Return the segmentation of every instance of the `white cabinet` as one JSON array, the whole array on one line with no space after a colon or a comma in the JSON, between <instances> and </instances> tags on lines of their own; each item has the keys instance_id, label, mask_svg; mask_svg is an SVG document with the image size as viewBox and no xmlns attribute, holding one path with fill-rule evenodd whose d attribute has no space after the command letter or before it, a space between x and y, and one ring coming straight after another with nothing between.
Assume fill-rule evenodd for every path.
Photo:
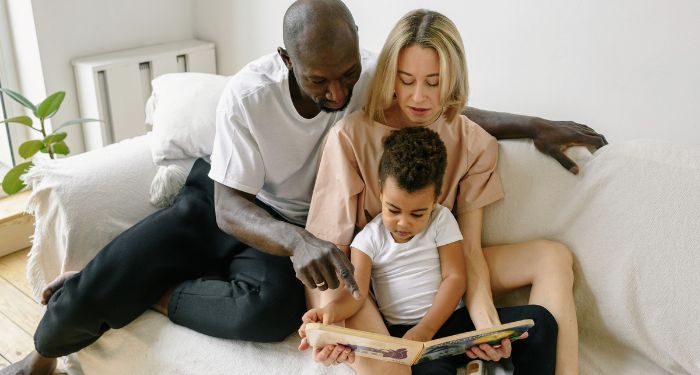
<instances>
[{"instance_id":1,"label":"white cabinet","mask_svg":"<svg viewBox=\"0 0 700 375\"><path fill-rule=\"evenodd\" d=\"M144 108L151 91L151 79L163 74L178 72L196 72L216 74L215 47L213 43L196 40L188 40L114 52L79 58L72 61L75 73L81 117L103 119L101 124L90 123L82 125L86 150L91 150L125 139L145 134L148 130L145 120Z\"/></svg>"}]
</instances>

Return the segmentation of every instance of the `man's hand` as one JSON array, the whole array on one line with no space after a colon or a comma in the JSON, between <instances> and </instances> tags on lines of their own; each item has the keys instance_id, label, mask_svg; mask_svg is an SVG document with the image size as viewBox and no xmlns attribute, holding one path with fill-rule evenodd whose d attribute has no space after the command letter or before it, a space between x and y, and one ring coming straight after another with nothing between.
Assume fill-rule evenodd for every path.
<instances>
[{"instance_id":1,"label":"man's hand","mask_svg":"<svg viewBox=\"0 0 700 375\"><path fill-rule=\"evenodd\" d=\"M574 174L578 174L579 169L575 162L565 155L564 151L570 147L575 146L584 146L593 147L597 149L608 144L604 136L591 128L585 125L569 121L552 121L539 118L533 118L533 124L534 132L532 137L535 145L539 151L554 158L565 168Z\"/></svg>"},{"instance_id":2,"label":"man's hand","mask_svg":"<svg viewBox=\"0 0 700 375\"><path fill-rule=\"evenodd\" d=\"M354 277L354 267L346 255L332 243L318 239L309 233L302 230L304 234L300 237L304 239L295 245L293 256L293 265L296 273L296 277L311 289L318 288L322 291L329 289L336 289L340 285L338 275L342 279L352 295L357 300L360 296L358 287Z\"/></svg>"}]
</instances>

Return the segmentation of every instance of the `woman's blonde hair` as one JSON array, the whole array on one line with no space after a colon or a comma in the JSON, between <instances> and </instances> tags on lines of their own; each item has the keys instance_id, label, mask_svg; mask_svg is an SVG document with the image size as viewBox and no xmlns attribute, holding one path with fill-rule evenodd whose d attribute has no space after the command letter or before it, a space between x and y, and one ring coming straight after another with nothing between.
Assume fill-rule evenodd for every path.
<instances>
[{"instance_id":1,"label":"woman's blonde hair","mask_svg":"<svg viewBox=\"0 0 700 375\"><path fill-rule=\"evenodd\" d=\"M410 12L403 16L389 34L378 59L376 70L370 86L370 91L365 103L364 109L367 115L371 120L385 123L384 111L392 104L397 70L398 56L402 49L414 45L418 45L424 48L433 48L439 56L440 66L439 76L440 84L440 100L444 108L444 115L449 122L462 111L467 101L468 93L468 80L465 54L462 39L454 23L445 16L437 12L424 9L419 9Z\"/></svg>"}]
</instances>

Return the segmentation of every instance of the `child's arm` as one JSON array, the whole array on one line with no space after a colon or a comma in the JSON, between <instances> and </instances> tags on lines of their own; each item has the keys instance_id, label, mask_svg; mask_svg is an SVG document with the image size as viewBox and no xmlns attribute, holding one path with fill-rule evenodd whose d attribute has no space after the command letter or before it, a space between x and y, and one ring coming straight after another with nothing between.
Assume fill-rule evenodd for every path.
<instances>
[{"instance_id":1,"label":"child's arm","mask_svg":"<svg viewBox=\"0 0 700 375\"><path fill-rule=\"evenodd\" d=\"M433 304L419 323L404 334L403 338L416 341L429 341L452 314L457 306L465 291L466 280L464 260L462 249L461 241L457 241L449 244L438 247L442 277L442 281L433 302Z\"/></svg>"},{"instance_id":2,"label":"child's arm","mask_svg":"<svg viewBox=\"0 0 700 375\"><path fill-rule=\"evenodd\" d=\"M325 324L331 324L336 322L343 321L357 313L365 302L368 293L371 274L372 263L371 258L364 253L354 248L351 248L351 260L355 270L354 275L358 284L359 298L355 300L347 289L338 289L333 293L326 292L330 297L330 301L320 308L314 308L307 311L302 318L304 322L300 334L306 322L321 322Z\"/></svg>"},{"instance_id":3,"label":"child's arm","mask_svg":"<svg viewBox=\"0 0 700 375\"><path fill-rule=\"evenodd\" d=\"M367 298L371 276L372 262L371 258L365 253L354 248L350 248L351 254L350 258L355 270L354 275L358 284L359 298L355 299L346 289L343 293L336 293L333 299L323 308L327 313L332 313L332 322L342 321L352 316L359 311Z\"/></svg>"},{"instance_id":4,"label":"child's arm","mask_svg":"<svg viewBox=\"0 0 700 375\"><path fill-rule=\"evenodd\" d=\"M351 248L352 254L352 263L355 269L354 273L360 295L358 299L355 299L346 288L341 289L336 289L330 302L321 308L313 308L307 311L302 317L302 324L298 331L301 340L298 349L303 352L310 347L306 339L305 327L307 323L316 322L320 322L324 324L330 324L347 319L357 313L365 302L368 293L372 264L371 258L357 249ZM336 361L347 361L350 363L354 363L354 355L349 348L339 345L326 345L325 347L315 349L314 354L316 361L329 365L326 361L330 359L336 359Z\"/></svg>"}]
</instances>

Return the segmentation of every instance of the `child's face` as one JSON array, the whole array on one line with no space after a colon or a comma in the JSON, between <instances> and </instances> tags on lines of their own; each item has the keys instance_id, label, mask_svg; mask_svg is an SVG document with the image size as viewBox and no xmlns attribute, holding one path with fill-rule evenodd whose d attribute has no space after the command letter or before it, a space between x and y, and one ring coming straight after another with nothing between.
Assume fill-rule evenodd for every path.
<instances>
[{"instance_id":1,"label":"child's face","mask_svg":"<svg viewBox=\"0 0 700 375\"><path fill-rule=\"evenodd\" d=\"M422 125L429 124L435 121L442 111L440 96L439 56L433 48L425 48L415 45L400 50L397 65L397 74L395 86L395 92L398 104L405 121L409 122L413 125Z\"/></svg>"},{"instance_id":2,"label":"child's face","mask_svg":"<svg viewBox=\"0 0 700 375\"><path fill-rule=\"evenodd\" d=\"M382 218L384 226L389 230L394 240L398 243L403 243L408 241L414 236L424 230L427 225L432 211L436 202L435 190L434 185L430 185L429 187L410 193L399 187L394 177L389 176L384 183L380 194L380 198L382 205Z\"/></svg>"}]
</instances>

